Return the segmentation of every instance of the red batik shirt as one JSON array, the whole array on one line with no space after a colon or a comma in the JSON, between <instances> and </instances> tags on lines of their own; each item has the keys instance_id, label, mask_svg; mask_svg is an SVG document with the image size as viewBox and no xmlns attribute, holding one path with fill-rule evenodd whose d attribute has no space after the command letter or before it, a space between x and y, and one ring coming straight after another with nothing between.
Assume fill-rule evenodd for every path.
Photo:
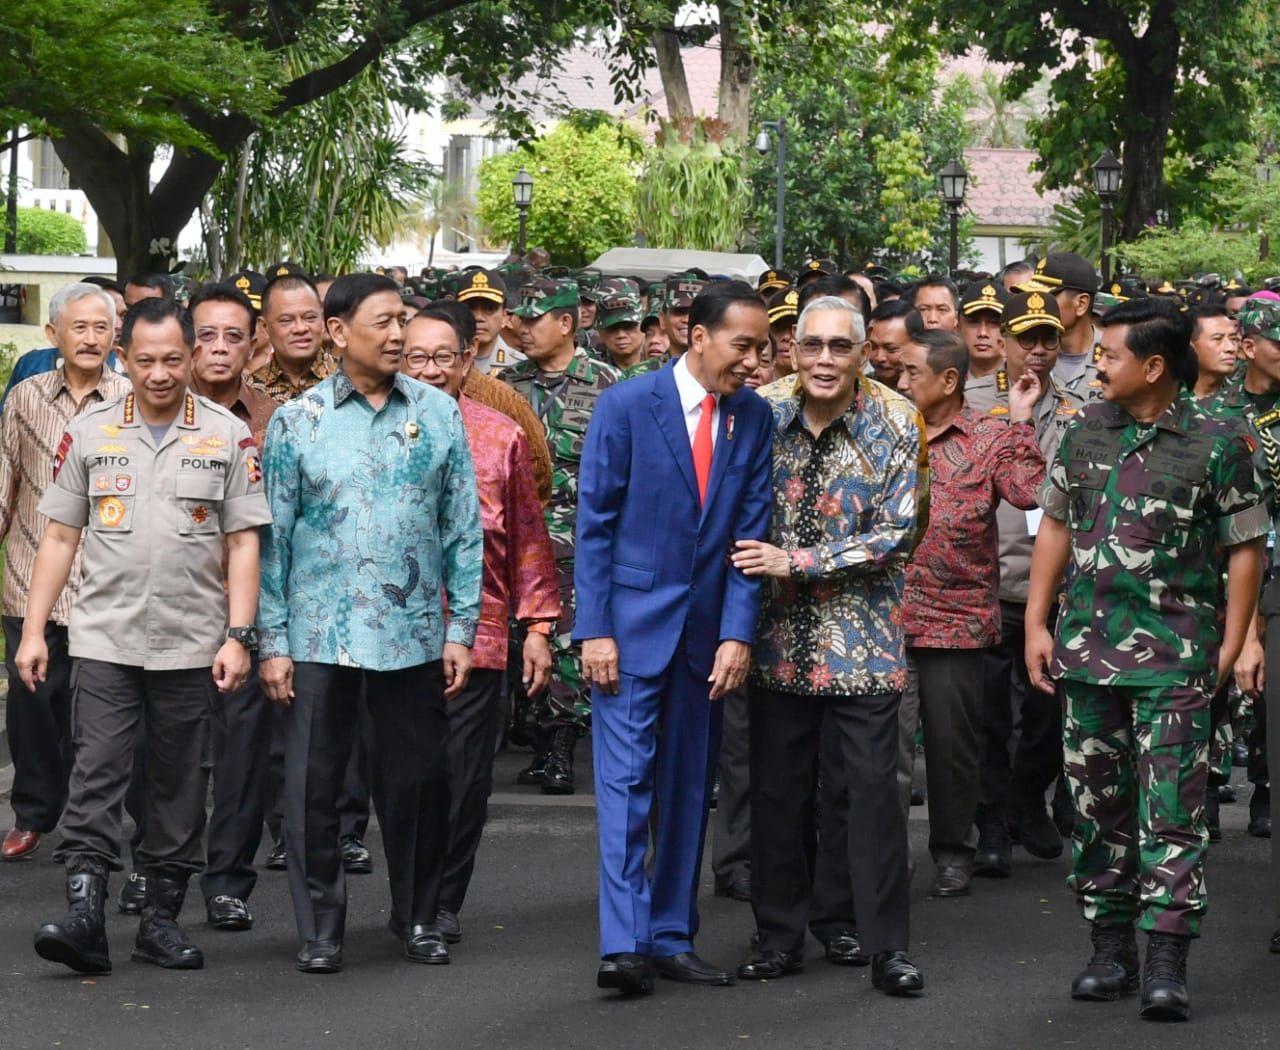
<instances>
[{"instance_id":1,"label":"red batik shirt","mask_svg":"<svg viewBox=\"0 0 1280 1050\"><path fill-rule=\"evenodd\" d=\"M1034 509L1047 469L1032 426L996 421L965 406L943 433L927 441L931 481L929 526L906 567L904 602L904 623L908 646L971 650L992 645L1000 640L1001 626L998 597L999 567L996 507L1002 499L1021 509Z\"/></svg>"},{"instance_id":2,"label":"red batik shirt","mask_svg":"<svg viewBox=\"0 0 1280 1050\"><path fill-rule=\"evenodd\" d=\"M522 430L507 416L464 395L458 401L477 479L484 539L481 612L472 655L473 667L500 671L508 665L509 618L523 622L558 619L561 611L555 561L535 481L529 446Z\"/></svg>"}]
</instances>

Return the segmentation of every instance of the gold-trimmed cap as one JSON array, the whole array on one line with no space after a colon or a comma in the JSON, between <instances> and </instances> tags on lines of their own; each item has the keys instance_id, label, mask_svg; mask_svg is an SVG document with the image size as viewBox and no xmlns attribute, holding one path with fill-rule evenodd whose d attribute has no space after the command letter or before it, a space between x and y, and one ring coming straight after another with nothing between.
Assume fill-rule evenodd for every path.
<instances>
[{"instance_id":1,"label":"gold-trimmed cap","mask_svg":"<svg viewBox=\"0 0 1280 1050\"><path fill-rule=\"evenodd\" d=\"M1015 336L1037 326L1049 326L1060 332L1064 331L1057 302L1053 295L1044 291L1034 290L1018 293L1012 296L1005 305L1003 315L1003 328Z\"/></svg>"}]
</instances>

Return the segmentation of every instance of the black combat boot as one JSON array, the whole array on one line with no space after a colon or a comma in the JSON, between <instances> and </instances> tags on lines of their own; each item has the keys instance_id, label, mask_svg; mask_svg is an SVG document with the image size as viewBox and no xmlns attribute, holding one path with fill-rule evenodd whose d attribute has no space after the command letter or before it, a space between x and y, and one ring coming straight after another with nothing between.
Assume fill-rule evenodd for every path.
<instances>
[{"instance_id":1,"label":"black combat boot","mask_svg":"<svg viewBox=\"0 0 1280 1050\"><path fill-rule=\"evenodd\" d=\"M43 958L63 964L80 973L106 974L112 971L105 928L104 912L107 890L107 879L105 875L79 873L67 875L66 894L70 907L62 922L45 924L37 931L34 941L35 950Z\"/></svg>"},{"instance_id":2,"label":"black combat boot","mask_svg":"<svg viewBox=\"0 0 1280 1050\"><path fill-rule=\"evenodd\" d=\"M1124 994L1135 990L1139 983L1139 961L1133 924L1102 924L1094 922L1091 931L1094 953L1088 965L1073 981L1071 992L1073 999L1093 1001L1114 1001Z\"/></svg>"},{"instance_id":3,"label":"black combat boot","mask_svg":"<svg viewBox=\"0 0 1280 1050\"><path fill-rule=\"evenodd\" d=\"M1003 807L980 807L975 821L979 831L979 838L972 866L972 875L994 878L1009 878L1011 874L1011 841Z\"/></svg>"},{"instance_id":4,"label":"black combat boot","mask_svg":"<svg viewBox=\"0 0 1280 1050\"><path fill-rule=\"evenodd\" d=\"M153 870L147 873L147 895L132 957L136 961L151 963L169 969L203 969L204 959L201 950L192 943L177 922L185 897L187 880L185 876L179 878Z\"/></svg>"},{"instance_id":5,"label":"black combat boot","mask_svg":"<svg viewBox=\"0 0 1280 1050\"><path fill-rule=\"evenodd\" d=\"M534 752L532 760L528 766L517 774L517 784L528 786L539 786L544 783L546 776L546 769L550 744L550 735L539 730L532 730L527 734Z\"/></svg>"},{"instance_id":6,"label":"black combat boot","mask_svg":"<svg viewBox=\"0 0 1280 1050\"><path fill-rule=\"evenodd\" d=\"M1153 933L1149 937L1143 972L1140 1014L1147 1019L1181 1021L1189 1019L1190 1003L1186 980L1186 971L1190 940L1187 936Z\"/></svg>"},{"instance_id":7,"label":"black combat boot","mask_svg":"<svg viewBox=\"0 0 1280 1050\"><path fill-rule=\"evenodd\" d=\"M570 795L575 793L574 760L574 750L578 731L573 727L560 727L554 731L551 740L551 746L546 765L546 775L541 788L542 794L557 795Z\"/></svg>"}]
</instances>

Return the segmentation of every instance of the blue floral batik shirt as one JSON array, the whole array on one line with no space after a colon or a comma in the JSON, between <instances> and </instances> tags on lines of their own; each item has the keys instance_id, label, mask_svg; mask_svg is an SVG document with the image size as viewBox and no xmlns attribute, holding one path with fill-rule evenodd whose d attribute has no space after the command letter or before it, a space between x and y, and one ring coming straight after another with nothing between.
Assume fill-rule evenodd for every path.
<instances>
[{"instance_id":1,"label":"blue floral batik shirt","mask_svg":"<svg viewBox=\"0 0 1280 1050\"><path fill-rule=\"evenodd\" d=\"M341 371L276 410L269 424L263 473L274 523L263 531L258 619L261 659L286 656L296 661L352 666L381 671L401 669L440 659L445 641L472 646L479 617L483 543L476 482L462 419L454 398L398 373L384 405L376 411Z\"/></svg>"}]
</instances>

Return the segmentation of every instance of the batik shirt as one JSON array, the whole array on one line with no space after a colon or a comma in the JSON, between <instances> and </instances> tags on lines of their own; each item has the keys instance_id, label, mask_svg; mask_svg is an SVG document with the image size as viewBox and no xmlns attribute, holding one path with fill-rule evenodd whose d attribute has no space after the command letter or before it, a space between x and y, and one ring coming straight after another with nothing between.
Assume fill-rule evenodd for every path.
<instances>
[{"instance_id":1,"label":"batik shirt","mask_svg":"<svg viewBox=\"0 0 1280 1050\"><path fill-rule=\"evenodd\" d=\"M781 692L816 695L852 695L902 691L906 681L902 601L905 565L916 539L922 437L918 413L908 400L883 388L871 397L862 381L852 407L815 439L804 423L802 395L772 402L776 425L773 459L774 492L769 542L789 553L790 578L765 578L751 677L755 683Z\"/></svg>"},{"instance_id":2,"label":"batik shirt","mask_svg":"<svg viewBox=\"0 0 1280 1050\"><path fill-rule=\"evenodd\" d=\"M397 373L382 408L375 410L342 371L276 410L268 427L264 474L274 525L263 533L259 611L260 655L383 671L401 669L440 659L444 642L473 645L480 607L483 548L476 478L457 402L441 391ZM449 607L447 628L442 593Z\"/></svg>"}]
</instances>

